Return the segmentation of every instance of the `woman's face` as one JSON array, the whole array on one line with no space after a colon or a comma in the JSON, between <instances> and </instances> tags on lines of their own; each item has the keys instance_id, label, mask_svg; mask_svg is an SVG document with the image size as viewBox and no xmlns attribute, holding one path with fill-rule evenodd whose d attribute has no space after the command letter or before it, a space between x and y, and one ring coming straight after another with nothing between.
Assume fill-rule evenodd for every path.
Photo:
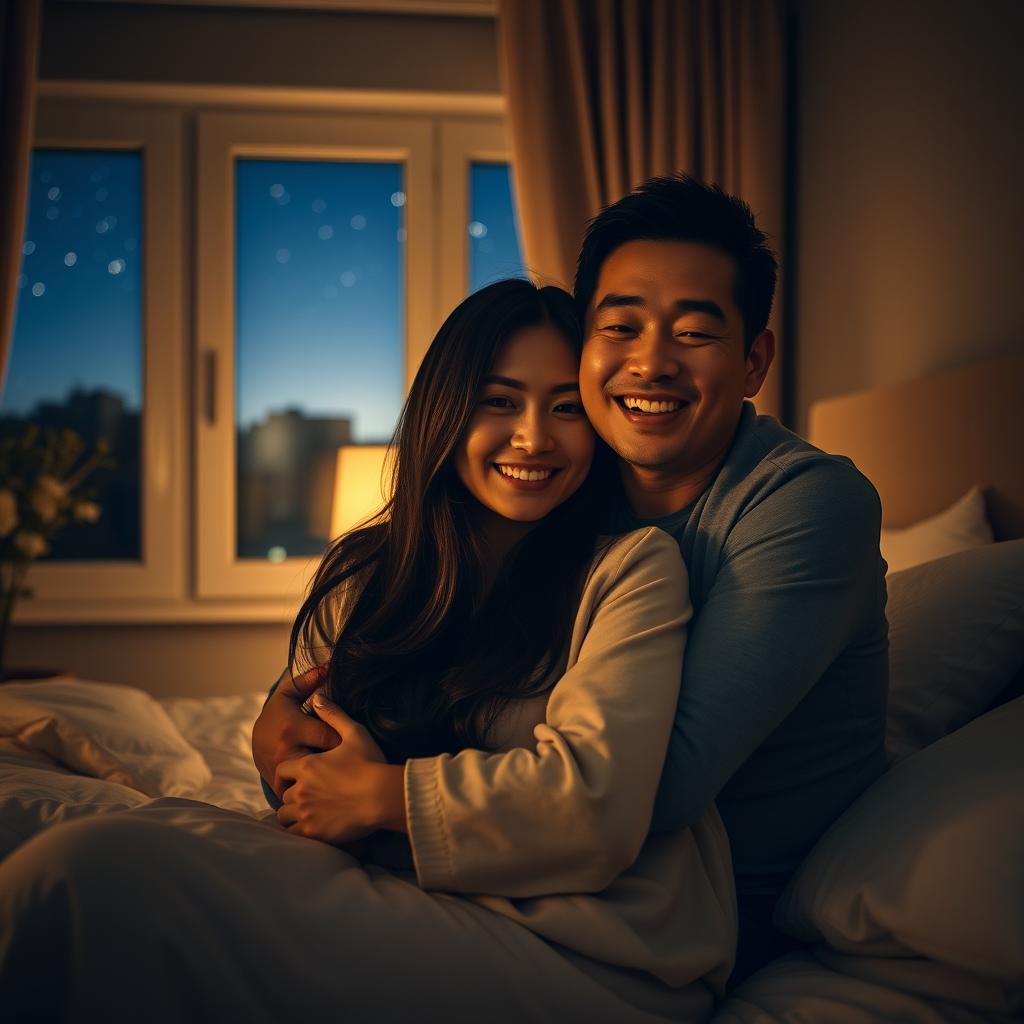
<instances>
[{"instance_id":1,"label":"woman's face","mask_svg":"<svg viewBox=\"0 0 1024 1024\"><path fill-rule=\"evenodd\" d=\"M583 410L578 389L578 359L569 342L550 324L540 324L517 331L499 351L478 395L476 408L455 452L454 468L463 484L482 505L505 519L523 523L535 523L573 494L584 481L592 460L596 440Z\"/></svg>"}]
</instances>

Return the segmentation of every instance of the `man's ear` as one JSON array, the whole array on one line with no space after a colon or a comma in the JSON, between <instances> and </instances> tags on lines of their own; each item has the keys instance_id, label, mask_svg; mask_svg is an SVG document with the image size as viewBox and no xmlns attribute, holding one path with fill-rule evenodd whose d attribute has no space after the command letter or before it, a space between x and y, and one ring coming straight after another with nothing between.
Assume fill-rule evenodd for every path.
<instances>
[{"instance_id":1,"label":"man's ear","mask_svg":"<svg viewBox=\"0 0 1024 1024\"><path fill-rule=\"evenodd\" d=\"M772 331L766 329L753 340L749 353L746 358L746 371L744 397L751 398L757 395L761 388L774 358L775 350L775 339Z\"/></svg>"}]
</instances>

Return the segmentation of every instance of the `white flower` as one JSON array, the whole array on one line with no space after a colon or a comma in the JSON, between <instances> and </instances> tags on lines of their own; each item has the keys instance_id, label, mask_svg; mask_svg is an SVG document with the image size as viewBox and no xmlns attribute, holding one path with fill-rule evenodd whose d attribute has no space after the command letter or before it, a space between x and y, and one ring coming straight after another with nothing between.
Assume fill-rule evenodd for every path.
<instances>
[{"instance_id":1,"label":"white flower","mask_svg":"<svg viewBox=\"0 0 1024 1024\"><path fill-rule=\"evenodd\" d=\"M18 524L17 504L15 496L9 489L0 489L0 536L8 536Z\"/></svg>"},{"instance_id":2,"label":"white flower","mask_svg":"<svg viewBox=\"0 0 1024 1024\"><path fill-rule=\"evenodd\" d=\"M48 546L44 538L38 533L26 531L17 533L14 539L15 546L20 550L29 558L35 558L47 552Z\"/></svg>"},{"instance_id":3,"label":"white flower","mask_svg":"<svg viewBox=\"0 0 1024 1024\"><path fill-rule=\"evenodd\" d=\"M36 488L38 492L45 494L53 499L58 501L66 496L67 492L66 484L59 481L53 477L48 475L40 475L36 482Z\"/></svg>"},{"instance_id":4,"label":"white flower","mask_svg":"<svg viewBox=\"0 0 1024 1024\"><path fill-rule=\"evenodd\" d=\"M89 501L79 501L74 505L73 512L74 519L90 522L97 522L101 514L101 508L97 503Z\"/></svg>"}]
</instances>

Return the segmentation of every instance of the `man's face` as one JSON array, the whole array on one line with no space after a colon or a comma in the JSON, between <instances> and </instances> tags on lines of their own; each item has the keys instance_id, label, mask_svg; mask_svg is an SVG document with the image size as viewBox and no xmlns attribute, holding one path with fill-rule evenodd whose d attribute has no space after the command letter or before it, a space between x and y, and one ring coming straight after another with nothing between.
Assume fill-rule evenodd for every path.
<instances>
[{"instance_id":1,"label":"man's face","mask_svg":"<svg viewBox=\"0 0 1024 1024\"><path fill-rule=\"evenodd\" d=\"M748 359L744 353L744 325L734 297L735 260L718 249L699 243L669 241L633 241L614 250L604 262L587 316L586 339L580 370L580 395L594 428L624 461L639 469L656 471L661 477L685 479L717 465L732 441L744 398L756 394L770 365L772 341L769 331L758 337Z\"/></svg>"}]
</instances>

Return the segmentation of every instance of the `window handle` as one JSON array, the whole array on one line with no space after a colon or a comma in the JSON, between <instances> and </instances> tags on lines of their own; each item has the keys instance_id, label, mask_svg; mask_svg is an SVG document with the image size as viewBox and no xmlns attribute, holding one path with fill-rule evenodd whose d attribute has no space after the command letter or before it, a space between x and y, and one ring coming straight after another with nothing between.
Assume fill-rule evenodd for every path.
<instances>
[{"instance_id":1,"label":"window handle","mask_svg":"<svg viewBox=\"0 0 1024 1024\"><path fill-rule=\"evenodd\" d=\"M205 415L208 425L213 426L216 422L216 414L217 354L215 350L205 350L204 355L204 367Z\"/></svg>"}]
</instances>

